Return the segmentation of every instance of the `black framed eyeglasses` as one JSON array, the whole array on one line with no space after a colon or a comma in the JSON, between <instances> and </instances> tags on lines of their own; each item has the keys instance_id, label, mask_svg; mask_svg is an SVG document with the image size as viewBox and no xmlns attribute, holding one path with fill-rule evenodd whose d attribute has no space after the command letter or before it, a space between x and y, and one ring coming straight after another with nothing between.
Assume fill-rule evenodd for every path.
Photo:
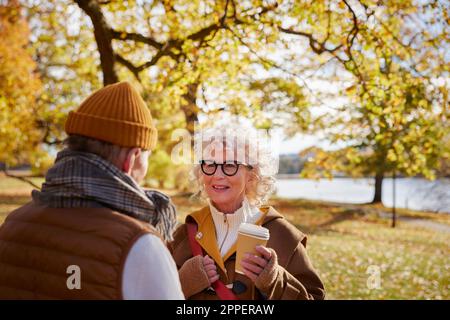
<instances>
[{"instance_id":1,"label":"black framed eyeglasses","mask_svg":"<svg viewBox=\"0 0 450 320\"><path fill-rule=\"evenodd\" d=\"M254 168L250 165L244 164L237 161L227 161L223 163L216 163L215 161L209 160L201 160L200 162L202 171L204 174L209 176L214 175L216 171L218 166L220 166L223 173L228 176L234 176L238 171L240 166L244 166L250 169Z\"/></svg>"}]
</instances>

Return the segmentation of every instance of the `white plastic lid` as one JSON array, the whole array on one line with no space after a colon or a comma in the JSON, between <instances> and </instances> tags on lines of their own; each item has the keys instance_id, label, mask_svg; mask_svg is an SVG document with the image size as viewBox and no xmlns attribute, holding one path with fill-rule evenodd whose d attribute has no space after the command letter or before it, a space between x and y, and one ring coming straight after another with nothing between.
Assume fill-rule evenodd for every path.
<instances>
[{"instance_id":1,"label":"white plastic lid","mask_svg":"<svg viewBox=\"0 0 450 320\"><path fill-rule=\"evenodd\" d=\"M238 232L244 234L254 236L259 238L268 240L270 236L269 230L268 229L261 226L256 225L247 223L241 223L239 227Z\"/></svg>"}]
</instances>

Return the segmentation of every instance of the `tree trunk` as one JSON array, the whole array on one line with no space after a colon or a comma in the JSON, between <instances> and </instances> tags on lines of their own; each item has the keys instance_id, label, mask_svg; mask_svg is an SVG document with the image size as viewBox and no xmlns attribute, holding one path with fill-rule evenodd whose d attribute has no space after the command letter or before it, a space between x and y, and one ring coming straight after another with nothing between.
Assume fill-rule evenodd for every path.
<instances>
[{"instance_id":1,"label":"tree trunk","mask_svg":"<svg viewBox=\"0 0 450 320\"><path fill-rule=\"evenodd\" d=\"M377 172L375 178L375 192L374 197L371 203L381 203L382 201L382 184L384 176L384 173L382 172Z\"/></svg>"},{"instance_id":2,"label":"tree trunk","mask_svg":"<svg viewBox=\"0 0 450 320\"><path fill-rule=\"evenodd\" d=\"M392 216L392 228L395 228L396 224L396 173L394 169L392 180L393 182L393 199Z\"/></svg>"},{"instance_id":3,"label":"tree trunk","mask_svg":"<svg viewBox=\"0 0 450 320\"><path fill-rule=\"evenodd\" d=\"M105 86L119 81L117 74L114 67L115 63L114 53L112 47L112 37L111 30L105 18L97 1L91 0L75 0L79 6L90 18L94 27L94 34L100 55L101 65L103 76L103 83Z\"/></svg>"},{"instance_id":4,"label":"tree trunk","mask_svg":"<svg viewBox=\"0 0 450 320\"><path fill-rule=\"evenodd\" d=\"M195 124L198 120L198 108L196 104L197 91L199 84L197 81L188 85L188 90L183 96L185 103L180 107L185 115L186 123L186 127L192 136L194 134Z\"/></svg>"}]
</instances>

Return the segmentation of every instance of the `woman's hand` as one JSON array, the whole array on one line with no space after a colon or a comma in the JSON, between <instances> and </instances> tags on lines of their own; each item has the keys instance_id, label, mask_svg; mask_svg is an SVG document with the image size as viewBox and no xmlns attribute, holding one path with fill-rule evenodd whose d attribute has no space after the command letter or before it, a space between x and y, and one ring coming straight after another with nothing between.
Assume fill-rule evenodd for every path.
<instances>
[{"instance_id":1,"label":"woman's hand","mask_svg":"<svg viewBox=\"0 0 450 320\"><path fill-rule=\"evenodd\" d=\"M216 266L213 260L208 256L204 256L197 255L185 261L179 271L180 280L183 292L186 298L188 298L210 287L212 283L216 281L219 277Z\"/></svg>"},{"instance_id":2,"label":"woman's hand","mask_svg":"<svg viewBox=\"0 0 450 320\"><path fill-rule=\"evenodd\" d=\"M203 257L203 263L204 269L208 277L210 284L211 284L219 279L219 275L217 272L217 268L214 262L214 260L207 255Z\"/></svg>"},{"instance_id":3,"label":"woman's hand","mask_svg":"<svg viewBox=\"0 0 450 320\"><path fill-rule=\"evenodd\" d=\"M250 253L246 253L243 260L241 262L243 269L245 275L249 278L255 283L257 278L267 265L270 260L271 260L272 256L272 252L264 246L256 246L256 251L263 255L260 257Z\"/></svg>"}]
</instances>

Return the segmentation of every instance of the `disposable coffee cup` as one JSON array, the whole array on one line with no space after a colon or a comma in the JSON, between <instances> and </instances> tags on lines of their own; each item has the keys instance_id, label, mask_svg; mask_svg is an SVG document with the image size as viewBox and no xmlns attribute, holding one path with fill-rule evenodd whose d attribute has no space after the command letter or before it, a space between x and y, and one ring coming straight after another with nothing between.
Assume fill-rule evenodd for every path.
<instances>
[{"instance_id":1,"label":"disposable coffee cup","mask_svg":"<svg viewBox=\"0 0 450 320\"><path fill-rule=\"evenodd\" d=\"M261 256L261 254L256 251L256 246L261 245L266 245L269 239L270 235L268 229L254 224L242 223L238 230L237 247L235 268L235 272L242 274L244 274L243 269L241 262L247 252L254 255Z\"/></svg>"}]
</instances>

